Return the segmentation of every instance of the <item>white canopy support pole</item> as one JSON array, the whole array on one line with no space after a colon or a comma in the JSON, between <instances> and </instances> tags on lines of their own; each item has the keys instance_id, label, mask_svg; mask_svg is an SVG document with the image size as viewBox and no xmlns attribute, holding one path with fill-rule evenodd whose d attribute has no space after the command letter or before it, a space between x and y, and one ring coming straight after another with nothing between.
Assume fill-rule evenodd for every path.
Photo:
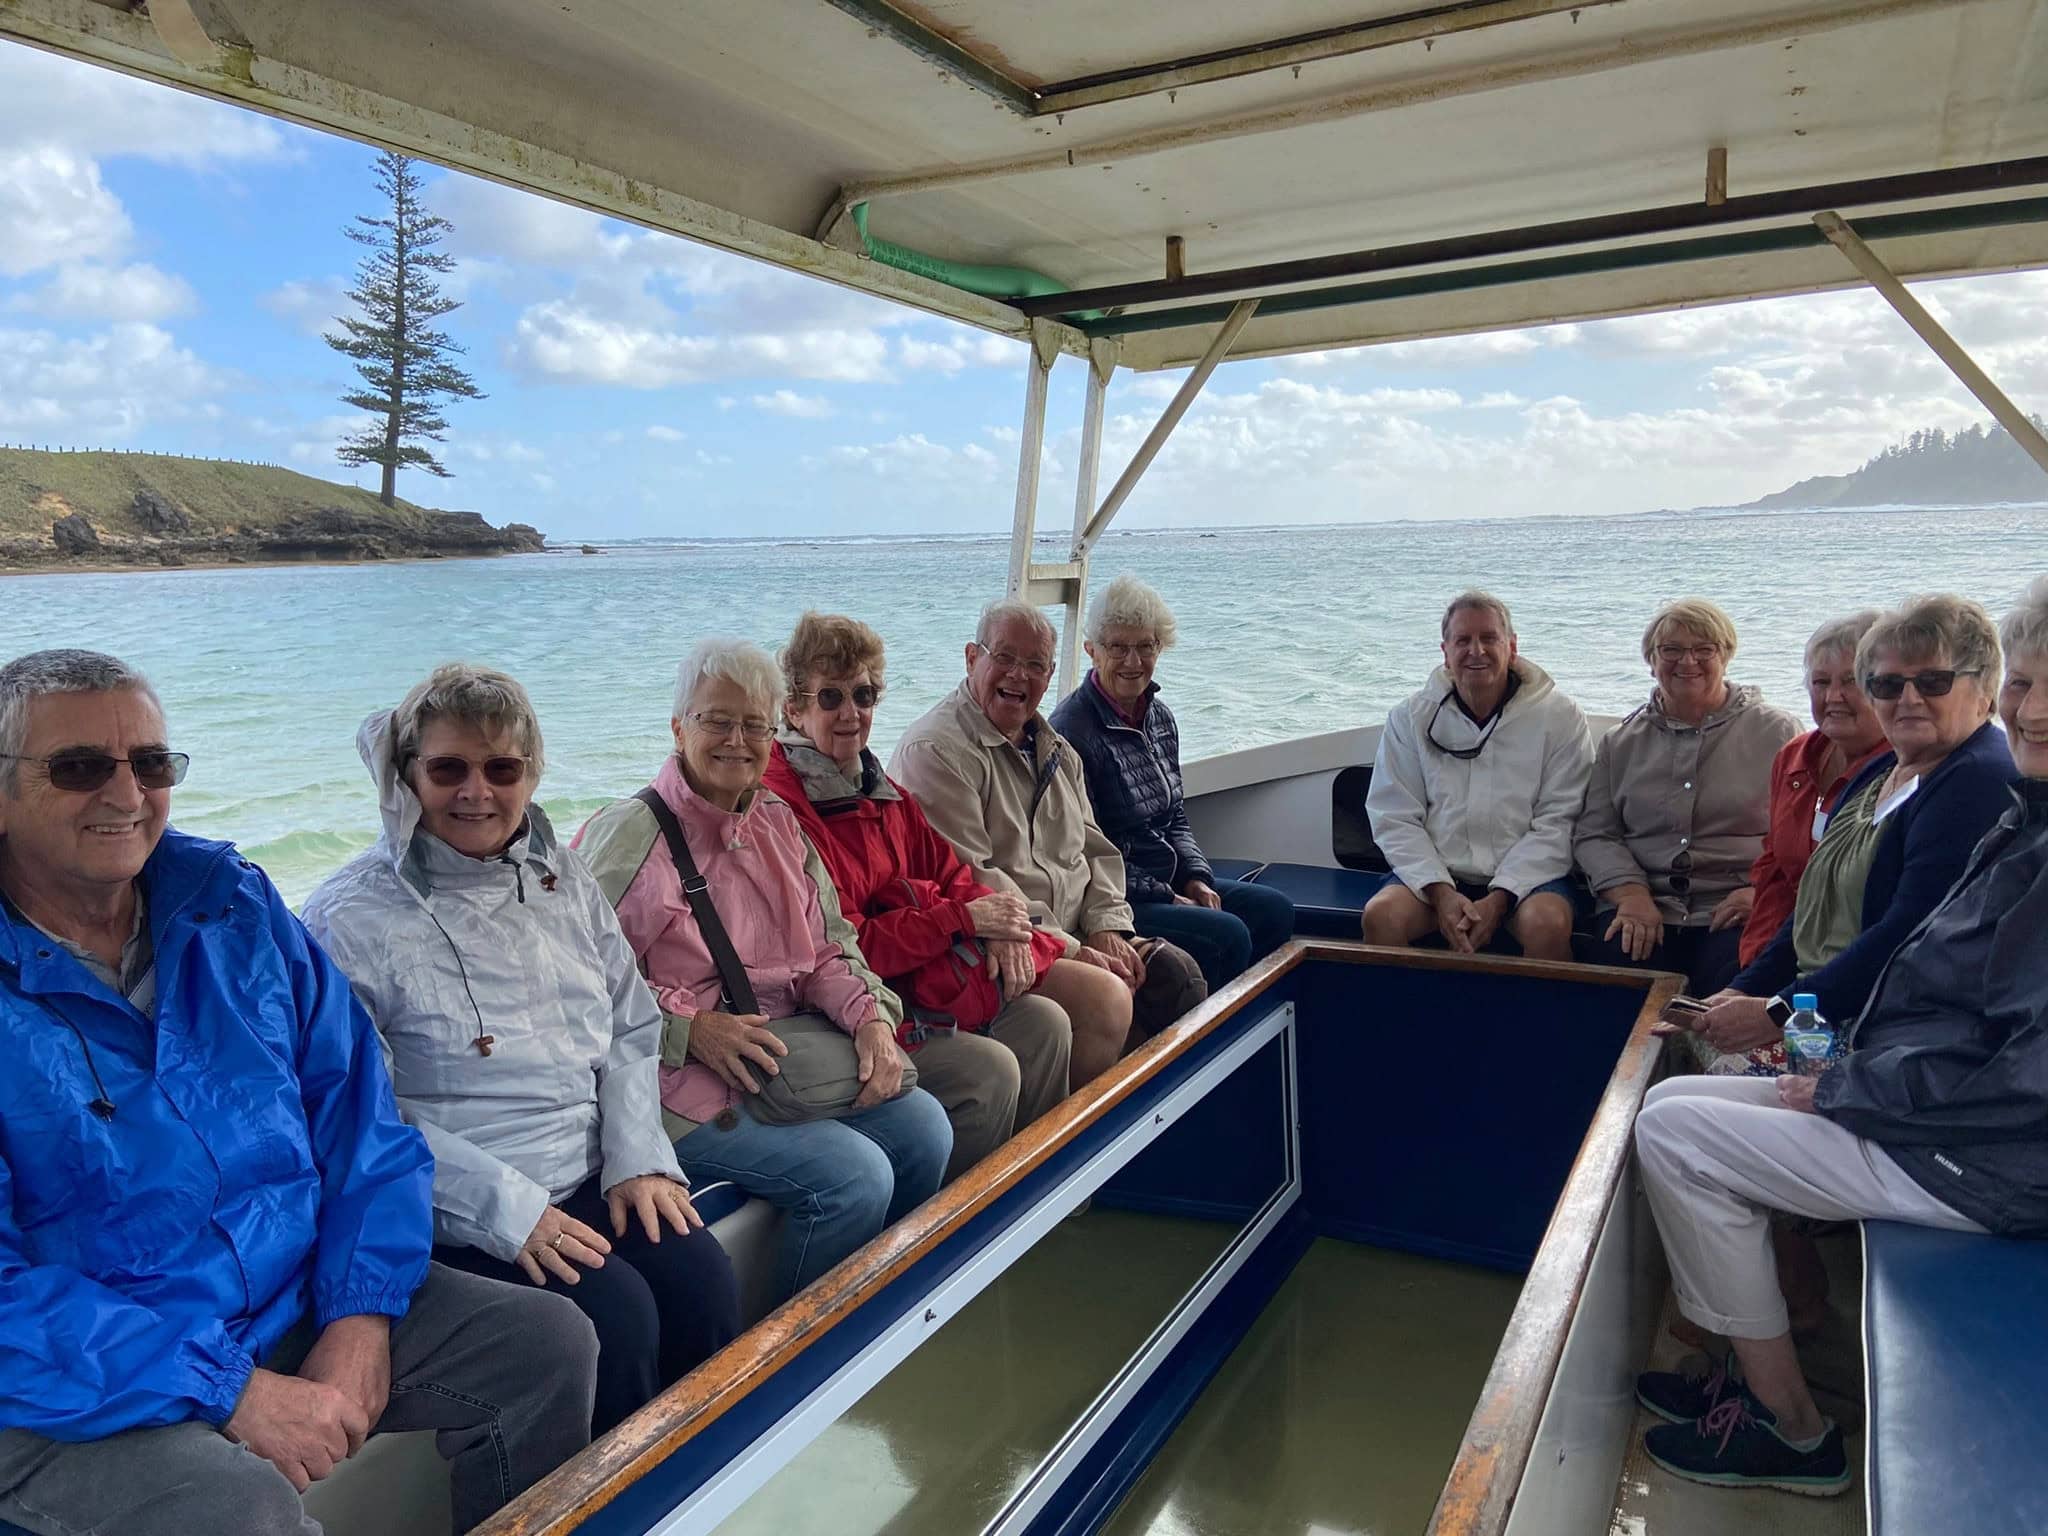
<instances>
[{"instance_id":1,"label":"white canopy support pole","mask_svg":"<svg viewBox=\"0 0 2048 1536\"><path fill-rule=\"evenodd\" d=\"M1050 371L1059 354L1052 329L1033 321L1032 344L1027 361L1027 384L1021 433L1019 466L1006 596L1023 596L1030 578Z\"/></svg>"},{"instance_id":2,"label":"white canopy support pole","mask_svg":"<svg viewBox=\"0 0 2048 1536\"><path fill-rule=\"evenodd\" d=\"M1059 656L1059 691L1062 696L1078 686L1081 679L1081 635L1090 561L1081 541L1094 507L1099 478L1102 431L1108 383L1115 369L1115 344L1099 339L1091 344L1075 501L1074 546L1077 551L1075 575L1065 584L1064 603L1065 611Z\"/></svg>"},{"instance_id":3,"label":"white canopy support pole","mask_svg":"<svg viewBox=\"0 0 2048 1536\"><path fill-rule=\"evenodd\" d=\"M2031 457L2048 473L2048 439L2034 422L2016 406L1936 320L1846 221L1832 211L1814 215L1814 223Z\"/></svg>"},{"instance_id":4,"label":"white canopy support pole","mask_svg":"<svg viewBox=\"0 0 2048 1536\"><path fill-rule=\"evenodd\" d=\"M1183 383L1101 505L1077 535L1072 558L1083 561L1135 487L1258 308L1259 298L1239 300L1223 323L1211 345Z\"/></svg>"}]
</instances>

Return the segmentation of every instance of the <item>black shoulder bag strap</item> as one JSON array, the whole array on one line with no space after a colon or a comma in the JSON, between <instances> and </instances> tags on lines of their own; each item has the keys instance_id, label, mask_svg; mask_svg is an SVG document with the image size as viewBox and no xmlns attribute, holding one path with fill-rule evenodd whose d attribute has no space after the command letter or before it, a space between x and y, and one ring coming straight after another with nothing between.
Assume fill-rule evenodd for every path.
<instances>
[{"instance_id":1,"label":"black shoulder bag strap","mask_svg":"<svg viewBox=\"0 0 2048 1536\"><path fill-rule=\"evenodd\" d=\"M720 976L725 1008L735 1014L753 1014L759 1011L758 1002L743 965L709 895L708 884L697 867L680 824L657 790L647 785L634 796L654 814L680 878L683 894Z\"/></svg>"}]
</instances>

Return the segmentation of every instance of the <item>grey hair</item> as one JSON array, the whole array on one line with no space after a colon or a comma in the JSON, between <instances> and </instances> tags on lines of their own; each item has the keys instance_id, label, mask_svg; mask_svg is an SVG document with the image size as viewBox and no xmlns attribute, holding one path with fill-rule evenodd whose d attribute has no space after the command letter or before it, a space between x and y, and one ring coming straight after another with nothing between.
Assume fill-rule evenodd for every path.
<instances>
[{"instance_id":1,"label":"grey hair","mask_svg":"<svg viewBox=\"0 0 2048 1536\"><path fill-rule=\"evenodd\" d=\"M1151 631L1161 652L1171 649L1177 637L1177 624L1171 609L1157 590L1130 574L1126 573L1118 576L1096 594L1089 606L1084 632L1085 639L1100 643L1107 627L1114 625Z\"/></svg>"},{"instance_id":2,"label":"grey hair","mask_svg":"<svg viewBox=\"0 0 2048 1536\"><path fill-rule=\"evenodd\" d=\"M1866 609L1825 621L1808 637L1803 654L1805 666L1810 670L1817 658L1839 653L1848 655L1853 665L1861 640L1883 616L1878 609Z\"/></svg>"},{"instance_id":3,"label":"grey hair","mask_svg":"<svg viewBox=\"0 0 2048 1536\"><path fill-rule=\"evenodd\" d=\"M1511 639L1515 634L1508 604L1484 590L1470 589L1454 597L1445 610L1441 624L1441 638L1447 641L1451 624L1458 613L1465 610L1481 610L1493 613Z\"/></svg>"},{"instance_id":4,"label":"grey hair","mask_svg":"<svg viewBox=\"0 0 2048 1536\"><path fill-rule=\"evenodd\" d=\"M2036 659L2048 658L2048 574L2035 579L2003 622L2000 632L2008 662L2023 655Z\"/></svg>"},{"instance_id":5,"label":"grey hair","mask_svg":"<svg viewBox=\"0 0 2048 1536\"><path fill-rule=\"evenodd\" d=\"M1057 647L1057 635L1051 623L1039 609L1019 598L1004 598L990 603L982 611L977 625L975 643L985 650L990 648L994 632L1007 622L1014 620L1027 622L1051 649Z\"/></svg>"},{"instance_id":6,"label":"grey hair","mask_svg":"<svg viewBox=\"0 0 2048 1536\"><path fill-rule=\"evenodd\" d=\"M1855 661L1858 678L1868 676L1876 653L1893 652L1903 663L1920 664L1941 657L1957 672L1976 672L1985 695L1995 694L2002 660L1998 630L1982 604L1953 594L1937 594L1913 597L1899 607L1883 614L1859 642Z\"/></svg>"},{"instance_id":7,"label":"grey hair","mask_svg":"<svg viewBox=\"0 0 2048 1536\"><path fill-rule=\"evenodd\" d=\"M428 725L445 720L468 726L486 734L509 736L518 753L528 759L528 781L538 781L544 769L544 743L534 707L525 688L509 674L463 662L443 663L409 691L393 715L394 758L401 775L418 753L421 739Z\"/></svg>"},{"instance_id":8,"label":"grey hair","mask_svg":"<svg viewBox=\"0 0 2048 1536\"><path fill-rule=\"evenodd\" d=\"M51 695L134 691L146 697L162 717L162 701L142 673L112 655L81 649L47 649L23 655L0 668L0 755L0 787L12 794L18 782L18 763L13 760L27 746L29 714L34 700Z\"/></svg>"},{"instance_id":9,"label":"grey hair","mask_svg":"<svg viewBox=\"0 0 2048 1536\"><path fill-rule=\"evenodd\" d=\"M687 714L692 698L705 680L715 678L737 683L746 693L749 703L758 707L762 717L775 720L784 686L781 672L770 653L758 645L737 637L713 636L699 641L678 665L672 717L680 719Z\"/></svg>"}]
</instances>

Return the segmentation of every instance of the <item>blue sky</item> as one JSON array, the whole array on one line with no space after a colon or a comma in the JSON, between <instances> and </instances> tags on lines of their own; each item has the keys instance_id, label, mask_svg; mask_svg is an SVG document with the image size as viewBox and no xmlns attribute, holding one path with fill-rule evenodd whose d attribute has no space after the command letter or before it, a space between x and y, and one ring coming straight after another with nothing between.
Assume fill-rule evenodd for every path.
<instances>
[{"instance_id":1,"label":"blue sky","mask_svg":"<svg viewBox=\"0 0 2048 1536\"><path fill-rule=\"evenodd\" d=\"M535 523L556 538L1004 530L1009 524L1024 369L1021 346L823 284L428 166L429 200L455 223L453 290L466 301L448 322L488 400L451 406L446 482L408 471L399 488L411 500ZM1136 526L1625 512L1747 500L1810 474L1844 471L1915 426L1962 427L1983 415L1873 294L1854 293L1224 366L1122 516ZM371 209L370 149L18 46L0 46L0 441L254 457L348 483L333 446L352 424L337 398L352 380L347 361L321 343L359 252L340 232L352 214ZM1922 294L2024 406L2048 405L2048 275L2028 274L1925 286ZM1069 519L1083 371L1071 360L1056 371L1044 477L1044 519ZM1177 378L1120 376L1111 396L1103 486L1132 450Z\"/></svg>"}]
</instances>

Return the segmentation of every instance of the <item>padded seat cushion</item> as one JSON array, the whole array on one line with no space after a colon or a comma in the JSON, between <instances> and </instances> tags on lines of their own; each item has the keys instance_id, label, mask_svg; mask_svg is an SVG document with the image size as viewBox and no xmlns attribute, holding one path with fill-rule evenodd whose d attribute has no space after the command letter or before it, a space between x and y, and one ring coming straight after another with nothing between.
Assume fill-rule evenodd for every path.
<instances>
[{"instance_id":1,"label":"padded seat cushion","mask_svg":"<svg viewBox=\"0 0 2048 1536\"><path fill-rule=\"evenodd\" d=\"M750 1198L745 1191L728 1179L695 1187L690 1192L691 1202L707 1226L713 1226L739 1210Z\"/></svg>"},{"instance_id":2,"label":"padded seat cushion","mask_svg":"<svg viewBox=\"0 0 2048 1536\"><path fill-rule=\"evenodd\" d=\"M1865 1454L1870 1536L1916 1536L1930 1532L2048 1532L2048 1390L2048 1243L1958 1233L1888 1222L1866 1222L1863 1229L1866 1268L1864 1325L1870 1423Z\"/></svg>"},{"instance_id":3,"label":"padded seat cushion","mask_svg":"<svg viewBox=\"0 0 2048 1536\"><path fill-rule=\"evenodd\" d=\"M1330 937L1357 938L1363 905L1393 876L1364 871L1282 863L1264 865L1252 879L1252 883L1271 886L1287 895L1295 904L1297 934Z\"/></svg>"},{"instance_id":4,"label":"padded seat cushion","mask_svg":"<svg viewBox=\"0 0 2048 1536\"><path fill-rule=\"evenodd\" d=\"M1211 858L1209 862L1213 873L1220 879L1251 881L1266 865L1260 861L1230 858Z\"/></svg>"}]
</instances>

